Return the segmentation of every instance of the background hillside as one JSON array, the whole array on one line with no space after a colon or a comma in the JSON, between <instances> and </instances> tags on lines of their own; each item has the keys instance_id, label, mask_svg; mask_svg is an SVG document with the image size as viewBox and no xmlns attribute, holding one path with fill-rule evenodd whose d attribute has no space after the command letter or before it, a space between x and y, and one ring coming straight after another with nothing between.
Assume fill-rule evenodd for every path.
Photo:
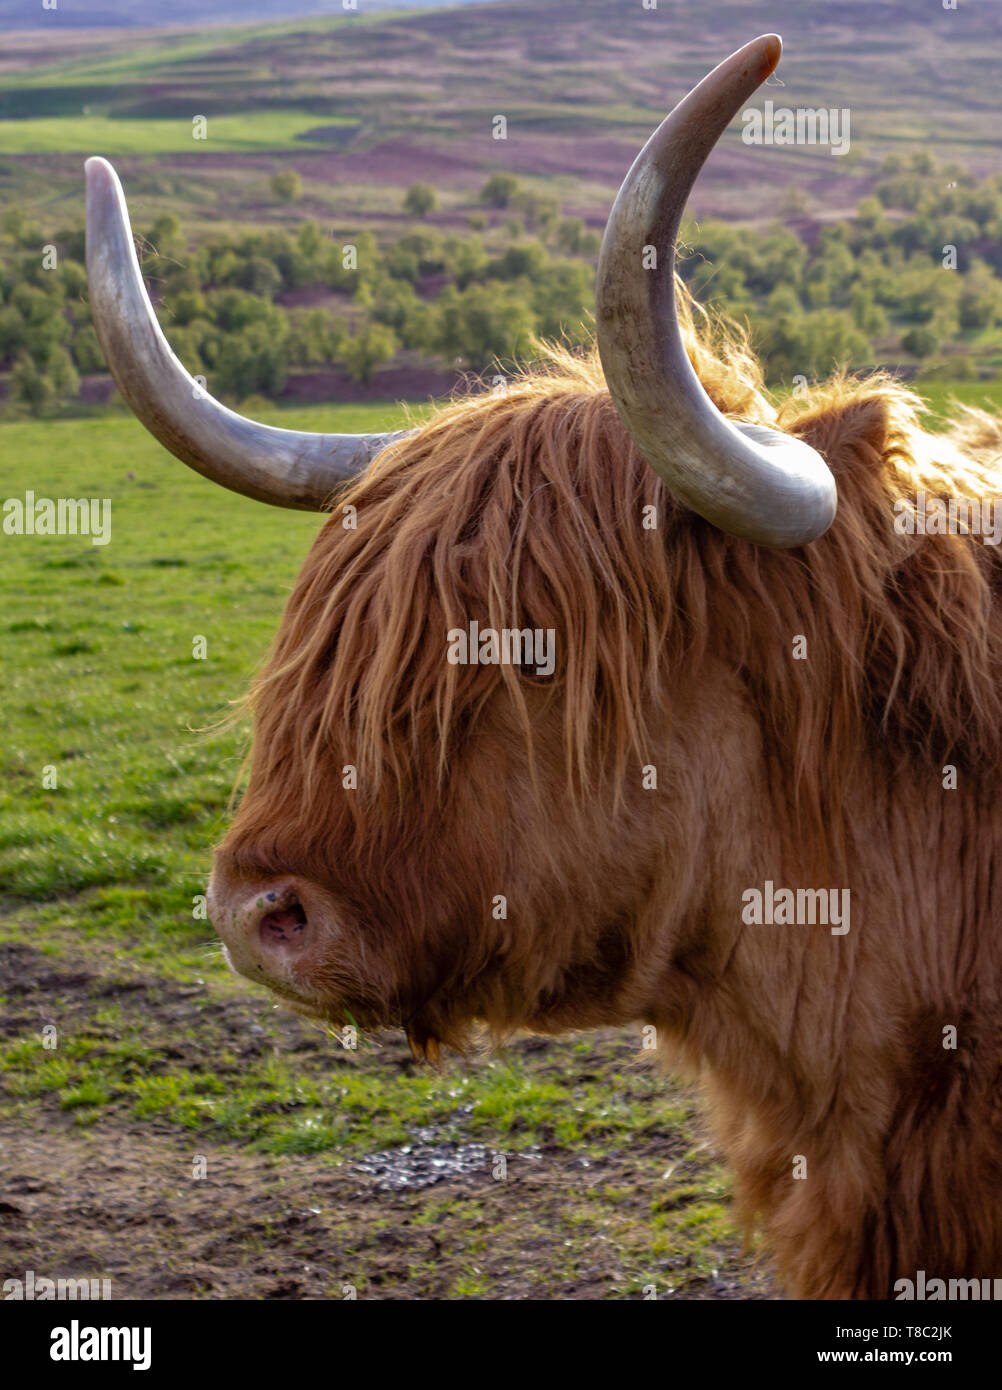
<instances>
[{"instance_id":1,"label":"background hillside","mask_svg":"<svg viewBox=\"0 0 1002 1390\"><path fill-rule=\"evenodd\" d=\"M5 209L0 258L8 268L0 324L0 390L44 411L57 400L102 400L110 389L90 331L81 272L82 158L96 152L116 162L148 254L151 290L179 353L223 397L263 394L279 400L416 396L448 390L457 374L524 357L533 333L587 339L595 256L609 206L628 165L664 112L715 63L762 28L761 8L741 0L712 0L697 24L677 5L646 10L633 0L517 0L452 8L382 9L204 31L49 30L10 34L0 64L0 193ZM735 124L711 157L691 204L683 271L696 293L748 321L775 386L846 363L966 379L993 378L1002 364L1002 188L992 126L1002 12L985 6L921 10L900 0L839 5L775 0L767 20L787 41L780 73L762 96L781 106L846 109L852 126L848 153L810 145L748 147ZM56 244L65 267L59 280L31 263L40 245ZM957 276L942 273L943 245L957 245ZM343 246L361 247L358 269L341 266ZM225 341L236 368L219 371ZM246 329L244 351L231 344Z\"/></svg>"}]
</instances>

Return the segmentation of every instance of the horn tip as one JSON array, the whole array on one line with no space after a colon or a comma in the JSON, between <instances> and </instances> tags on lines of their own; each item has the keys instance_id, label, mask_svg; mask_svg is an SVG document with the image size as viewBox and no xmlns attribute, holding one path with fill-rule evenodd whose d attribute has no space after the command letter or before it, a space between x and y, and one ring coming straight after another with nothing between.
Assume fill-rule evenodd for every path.
<instances>
[{"instance_id":1,"label":"horn tip","mask_svg":"<svg viewBox=\"0 0 1002 1390\"><path fill-rule=\"evenodd\" d=\"M763 62L766 68L766 76L770 75L778 65L783 51L783 41L779 34L771 33L763 35L756 41L761 47Z\"/></svg>"},{"instance_id":2,"label":"horn tip","mask_svg":"<svg viewBox=\"0 0 1002 1390\"><path fill-rule=\"evenodd\" d=\"M117 176L113 167L106 159L100 156L89 156L84 163L85 178L89 187L96 189L102 187L108 189L113 188L117 182Z\"/></svg>"}]
</instances>

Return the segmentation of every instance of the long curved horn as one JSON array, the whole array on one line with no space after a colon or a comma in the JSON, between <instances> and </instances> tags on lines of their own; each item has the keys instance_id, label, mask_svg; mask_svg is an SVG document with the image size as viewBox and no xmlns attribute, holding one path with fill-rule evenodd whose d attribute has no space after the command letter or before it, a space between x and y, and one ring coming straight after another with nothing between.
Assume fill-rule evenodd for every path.
<instances>
[{"instance_id":1,"label":"long curved horn","mask_svg":"<svg viewBox=\"0 0 1002 1390\"><path fill-rule=\"evenodd\" d=\"M822 456L798 439L764 427L730 422L712 404L690 364L679 330L674 287L675 243L685 203L706 157L741 106L778 65L783 41L775 34L754 39L714 69L663 121L633 164L615 201L604 236L596 287L597 338L607 385L621 417L641 454L685 505L728 533L770 546L794 548L823 535L834 519L837 503L836 484ZM648 246L657 249L657 270L645 269L644 254Z\"/></svg>"},{"instance_id":2,"label":"long curved horn","mask_svg":"<svg viewBox=\"0 0 1002 1390\"><path fill-rule=\"evenodd\" d=\"M121 184L112 166L101 157L86 160L86 255L92 315L100 344L116 384L138 418L167 449L204 476L236 492L279 506L312 511L326 510L336 489L364 468L375 454L407 431L376 435L325 435L276 428L251 421L221 405L198 386L172 352L157 321L144 286Z\"/></svg>"}]
</instances>

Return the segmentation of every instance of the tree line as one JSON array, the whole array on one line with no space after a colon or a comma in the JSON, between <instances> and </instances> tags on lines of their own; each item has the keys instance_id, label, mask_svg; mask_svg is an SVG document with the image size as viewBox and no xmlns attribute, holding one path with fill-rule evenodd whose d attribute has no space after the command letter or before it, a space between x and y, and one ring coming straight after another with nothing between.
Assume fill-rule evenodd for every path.
<instances>
[{"instance_id":1,"label":"tree line","mask_svg":"<svg viewBox=\"0 0 1002 1390\"><path fill-rule=\"evenodd\" d=\"M526 360L537 336L581 344L592 337L593 275L601 237L579 218L564 216L557 200L500 171L487 180L461 232L435 225L436 190L414 183L403 196L406 229L381 240L370 231L331 235L309 219L293 234L280 228L211 235L191 247L177 216L164 214L138 236L143 270L165 334L186 367L224 400L280 395L292 371L333 368L362 383L394 358L479 370ZM960 378L993 369L1002 356L1002 175L985 180L922 155L887 158L872 192L860 201L851 219L812 218L802 193L787 193L780 219L756 231L714 220L682 228L678 269L698 299L745 320L772 385L825 374L837 363L860 369L880 360ZM0 222L0 370L8 373L10 410L46 414L77 395L80 375L105 369L88 310L83 228L63 229L49 237L16 206ZM294 174L275 194L292 202L300 195Z\"/></svg>"}]
</instances>

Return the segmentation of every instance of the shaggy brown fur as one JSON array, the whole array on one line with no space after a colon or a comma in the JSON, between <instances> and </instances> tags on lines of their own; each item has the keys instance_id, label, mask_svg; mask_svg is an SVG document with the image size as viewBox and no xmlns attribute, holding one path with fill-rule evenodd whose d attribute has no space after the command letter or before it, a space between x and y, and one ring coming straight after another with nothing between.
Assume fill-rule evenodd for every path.
<instances>
[{"instance_id":1,"label":"shaggy brown fur","mask_svg":"<svg viewBox=\"0 0 1002 1390\"><path fill-rule=\"evenodd\" d=\"M327 893L339 926L311 983L320 1011L406 1026L417 1049L462 1044L478 1018L499 1037L519 1026L547 1032L644 1020L657 1024L666 1060L705 1076L747 1220L760 1220L789 1290L804 1297L890 1297L898 1277L1002 1276L1002 816L996 803L1002 736L1002 615L998 550L973 537L896 535L892 503L917 494L995 496L1002 436L993 418L969 411L949 436L932 439L919 428L919 400L888 378L836 379L773 410L743 340L682 306L690 357L715 404L735 418L777 424L823 451L839 482L839 513L830 534L798 552L770 552L724 535L678 505L633 448L607 393L597 359L551 352L543 369L515 380L506 394L457 401L382 456L346 499L358 510L355 530L336 512L312 546L254 699L256 723L250 784L219 860L232 875L298 874ZM513 668L448 665L445 633L476 618L482 626L555 629L558 667L550 681L524 681ZM851 890L852 930L742 924L742 892L774 883ZM344 765L358 767L358 790L342 789ZM943 789L945 764L958 768L958 789ZM657 789L645 789L642 768L655 766ZM658 529L643 528L644 507L655 508ZM807 660L793 659L796 637L806 637ZM949 1025L959 1030L955 1051L942 1045Z\"/></svg>"}]
</instances>

